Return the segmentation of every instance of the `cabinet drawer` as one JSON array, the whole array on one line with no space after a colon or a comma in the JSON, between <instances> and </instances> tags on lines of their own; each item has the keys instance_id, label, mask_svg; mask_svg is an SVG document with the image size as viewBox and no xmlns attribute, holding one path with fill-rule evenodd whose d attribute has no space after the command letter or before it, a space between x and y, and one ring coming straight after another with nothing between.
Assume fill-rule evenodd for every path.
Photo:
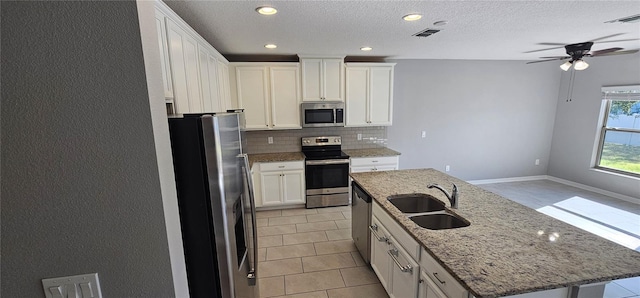
<instances>
[{"instance_id":1,"label":"cabinet drawer","mask_svg":"<svg viewBox=\"0 0 640 298\"><path fill-rule=\"evenodd\" d=\"M386 165L397 165L398 161L398 156L385 156L383 157L378 157L356 158L351 158L351 165L355 167L360 166Z\"/></svg>"},{"instance_id":2,"label":"cabinet drawer","mask_svg":"<svg viewBox=\"0 0 640 298\"><path fill-rule=\"evenodd\" d=\"M381 208L375 200L372 207L372 214L377 217L381 224L385 226L389 233L395 238L396 242L402 246L413 259L417 260L419 259L420 247L416 240L411 237L386 211Z\"/></svg>"},{"instance_id":3,"label":"cabinet drawer","mask_svg":"<svg viewBox=\"0 0 640 298\"><path fill-rule=\"evenodd\" d=\"M467 298L467 291L436 261L423 247L422 249L420 263L422 269L426 274L448 297L455 298Z\"/></svg>"},{"instance_id":4,"label":"cabinet drawer","mask_svg":"<svg viewBox=\"0 0 640 298\"><path fill-rule=\"evenodd\" d=\"M271 171L295 170L299 170L304 169L304 163L301 161L294 161L290 162L276 162L264 163L260 163L260 172Z\"/></svg>"},{"instance_id":5,"label":"cabinet drawer","mask_svg":"<svg viewBox=\"0 0 640 298\"><path fill-rule=\"evenodd\" d=\"M387 171L396 170L398 166L394 165L390 165L388 164L386 165L366 166L352 166L350 170L352 174L353 173L365 172L380 171Z\"/></svg>"}]
</instances>

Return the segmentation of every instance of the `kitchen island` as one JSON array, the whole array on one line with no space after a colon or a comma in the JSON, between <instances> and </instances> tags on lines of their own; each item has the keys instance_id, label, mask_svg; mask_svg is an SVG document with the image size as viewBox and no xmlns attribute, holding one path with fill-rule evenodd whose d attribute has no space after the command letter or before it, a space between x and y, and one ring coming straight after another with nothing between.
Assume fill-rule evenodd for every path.
<instances>
[{"instance_id":1,"label":"kitchen island","mask_svg":"<svg viewBox=\"0 0 640 298\"><path fill-rule=\"evenodd\" d=\"M604 239L453 177L432 169L419 169L382 172L351 173L352 177L395 222L424 248L426 252L442 266L459 284L476 297L498 297L599 283L617 279L640 276L640 253ZM449 190L453 182L458 186L459 194L458 209L448 209L469 221L471 226L455 229L429 230L418 226L388 201L387 197L398 194L423 193L431 195L449 204L443 193L436 189L428 189L427 185L436 183Z\"/></svg>"}]
</instances>

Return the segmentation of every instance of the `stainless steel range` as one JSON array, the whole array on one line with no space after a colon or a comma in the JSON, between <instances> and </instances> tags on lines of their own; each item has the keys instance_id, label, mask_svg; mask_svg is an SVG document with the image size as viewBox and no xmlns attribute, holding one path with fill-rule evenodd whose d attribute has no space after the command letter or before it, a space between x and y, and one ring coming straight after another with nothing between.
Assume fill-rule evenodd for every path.
<instances>
[{"instance_id":1,"label":"stainless steel range","mask_svg":"<svg viewBox=\"0 0 640 298\"><path fill-rule=\"evenodd\" d=\"M301 139L302 151L306 157L305 164L306 188L306 207L310 208L349 205L349 156L341 151L341 136L322 136L320 137L306 137Z\"/></svg>"}]
</instances>

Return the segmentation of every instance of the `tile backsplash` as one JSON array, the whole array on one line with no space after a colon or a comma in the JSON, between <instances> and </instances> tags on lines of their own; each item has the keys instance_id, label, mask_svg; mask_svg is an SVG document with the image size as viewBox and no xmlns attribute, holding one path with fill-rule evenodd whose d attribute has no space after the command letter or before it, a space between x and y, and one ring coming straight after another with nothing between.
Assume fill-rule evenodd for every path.
<instances>
[{"instance_id":1,"label":"tile backsplash","mask_svg":"<svg viewBox=\"0 0 640 298\"><path fill-rule=\"evenodd\" d=\"M246 133L247 143L247 153L253 154L262 153L289 152L297 152L301 151L301 137L330 136L338 135L342 137L342 149L361 149L382 147L386 147L387 143L387 127L383 126L377 126L375 127L339 127L317 128L308 128L289 130L249 131ZM268 137L273 137L273 144L268 144ZM362 140L357 139L358 134L362 134Z\"/></svg>"}]
</instances>

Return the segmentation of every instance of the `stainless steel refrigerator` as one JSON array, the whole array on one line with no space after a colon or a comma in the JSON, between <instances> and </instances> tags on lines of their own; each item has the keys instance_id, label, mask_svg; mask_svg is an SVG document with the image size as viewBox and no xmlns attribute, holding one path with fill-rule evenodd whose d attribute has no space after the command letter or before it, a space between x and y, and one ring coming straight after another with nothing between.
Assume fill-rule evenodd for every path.
<instances>
[{"instance_id":1,"label":"stainless steel refrigerator","mask_svg":"<svg viewBox=\"0 0 640 298\"><path fill-rule=\"evenodd\" d=\"M248 164L247 155L242 152L243 130L241 122L242 113L217 113L213 114L192 114L173 116L169 118L169 125L185 258L190 297L259 298L257 280L257 234L255 220L255 207L251 179Z\"/></svg>"}]
</instances>

